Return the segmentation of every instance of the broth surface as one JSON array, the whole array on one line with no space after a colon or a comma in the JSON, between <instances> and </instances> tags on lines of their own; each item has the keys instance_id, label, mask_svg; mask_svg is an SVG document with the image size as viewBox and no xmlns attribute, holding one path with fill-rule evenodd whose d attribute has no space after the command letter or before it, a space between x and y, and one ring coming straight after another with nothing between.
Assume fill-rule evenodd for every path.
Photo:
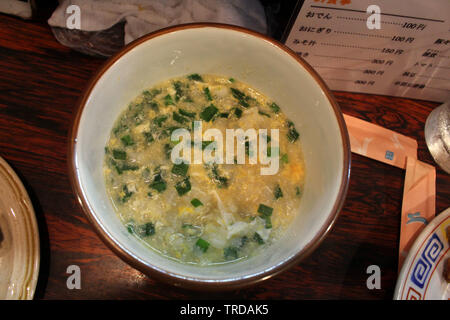
<instances>
[{"instance_id":1,"label":"broth surface","mask_svg":"<svg viewBox=\"0 0 450 320\"><path fill-rule=\"evenodd\" d=\"M193 74L165 81L143 92L121 113L112 130L105 149L104 174L107 192L119 217L128 231L141 239L155 250L166 256L182 262L206 265L236 261L259 253L278 238L289 225L298 210L303 191L304 177L304 164L299 135L293 123L289 121L275 102L249 86L234 79L214 75ZM248 164L248 157L250 153L249 142L245 140L246 164L174 164L171 159L171 151L180 141L171 141L171 133L180 127L193 132L193 121L202 121L203 132L210 128L220 129L225 140L226 129L268 129L267 141L270 148L270 129L279 129L279 148L267 150L269 156L278 156L279 170L275 175L261 175L261 168L267 164ZM206 150L211 141L207 140L200 145L192 145L192 149L199 148Z\"/></svg>"}]
</instances>

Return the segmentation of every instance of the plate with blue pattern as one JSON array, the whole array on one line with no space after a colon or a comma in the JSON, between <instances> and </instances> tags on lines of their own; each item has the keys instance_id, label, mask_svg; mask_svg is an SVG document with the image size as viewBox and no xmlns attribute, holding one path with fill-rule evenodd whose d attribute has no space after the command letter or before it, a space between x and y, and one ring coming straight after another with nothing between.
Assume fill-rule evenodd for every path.
<instances>
[{"instance_id":1,"label":"plate with blue pattern","mask_svg":"<svg viewBox=\"0 0 450 320\"><path fill-rule=\"evenodd\" d=\"M450 300L450 284L448 281L450 277L450 253L449 249L450 235L450 207L448 209L436 216L424 229L415 241L404 263L398 278L395 290L394 299L401 300Z\"/></svg>"}]
</instances>

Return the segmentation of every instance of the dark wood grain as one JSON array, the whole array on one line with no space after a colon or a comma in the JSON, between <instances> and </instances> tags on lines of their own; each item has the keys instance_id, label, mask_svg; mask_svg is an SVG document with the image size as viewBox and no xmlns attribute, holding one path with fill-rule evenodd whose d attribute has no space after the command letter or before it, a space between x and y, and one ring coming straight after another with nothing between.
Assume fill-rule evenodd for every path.
<instances>
[{"instance_id":1,"label":"dark wood grain","mask_svg":"<svg viewBox=\"0 0 450 320\"><path fill-rule=\"evenodd\" d=\"M231 292L207 293L190 291L165 285L145 276L127 265L113 254L97 237L81 210L73 194L68 179L66 157L68 132L80 93L94 73L105 60L82 55L58 44L47 25L0 15L0 153L18 173L27 188L35 208L40 231L42 255L41 268L36 296L37 299L150 299L227 298L252 299L391 299L396 281L400 218L404 171L357 155L352 155L352 172L347 200L334 228L315 252L295 267L255 287ZM419 159L434 165L424 142L423 128L427 115L438 104L424 101L352 93L334 92L342 110L346 113L380 125L416 139L419 145ZM437 213L449 207L450 191L450 177L437 168ZM366 286L366 268L373 264L381 267L381 290L368 290ZM73 264L80 266L82 274L82 289L68 290L66 268Z\"/></svg>"}]
</instances>

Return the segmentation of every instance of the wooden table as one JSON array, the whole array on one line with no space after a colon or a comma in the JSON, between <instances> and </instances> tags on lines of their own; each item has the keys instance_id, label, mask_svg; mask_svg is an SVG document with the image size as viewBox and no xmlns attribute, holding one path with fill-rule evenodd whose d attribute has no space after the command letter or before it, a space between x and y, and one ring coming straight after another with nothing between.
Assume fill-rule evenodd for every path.
<instances>
[{"instance_id":1,"label":"wooden table","mask_svg":"<svg viewBox=\"0 0 450 320\"><path fill-rule=\"evenodd\" d=\"M97 236L77 203L68 180L67 157L67 137L72 118L77 108L77 101L88 80L104 61L75 52L59 44L54 38L49 27L45 23L27 22L0 14L0 153L18 173L30 194L36 212L41 238L41 264L36 299L176 299L199 298L287 299L391 299L396 282L400 219L404 174L403 170L353 154L350 184L345 205L332 231L316 251L295 267L257 286L232 292L210 293L194 292L169 286L149 278L127 265L111 252ZM438 104L430 102L352 93L334 92L343 112L383 126L416 139L419 145L418 158L430 164L434 164L425 144L423 127L428 114ZM450 176L437 168L437 192L436 213L441 212L450 205ZM81 269L81 290L69 290L66 285L67 275L66 270L69 265L78 265ZM366 270L369 265L378 265L381 269L381 289L369 290L366 286L367 275Z\"/></svg>"}]
</instances>

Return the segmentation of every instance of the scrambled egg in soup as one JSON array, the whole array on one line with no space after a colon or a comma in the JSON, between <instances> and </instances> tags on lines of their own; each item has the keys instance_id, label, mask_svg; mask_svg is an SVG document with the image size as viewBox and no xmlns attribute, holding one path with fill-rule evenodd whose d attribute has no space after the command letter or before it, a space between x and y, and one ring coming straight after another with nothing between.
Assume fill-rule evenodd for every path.
<instances>
[{"instance_id":1,"label":"scrambled egg in soup","mask_svg":"<svg viewBox=\"0 0 450 320\"><path fill-rule=\"evenodd\" d=\"M159 84L138 96L119 117L113 128L105 149L104 174L107 190L113 205L128 231L165 256L187 263L206 265L236 261L259 253L279 237L292 220L298 208L303 190L304 176L304 165L299 135L293 123L289 121L275 102L249 86L236 80L213 75L192 74L187 76L169 80ZM210 128L220 129L225 134L225 129L279 129L278 150L267 149L267 154L272 153L279 157L279 171L272 175L260 175L261 164L238 163L226 164L204 163L200 164L174 163L171 159L171 151L179 141L171 141L171 133L180 127L192 131L193 121L202 121L204 131ZM201 148L207 147L212 141L202 141ZM248 141L245 141L245 149L248 157ZM267 142L272 138L268 135Z\"/></svg>"}]
</instances>

